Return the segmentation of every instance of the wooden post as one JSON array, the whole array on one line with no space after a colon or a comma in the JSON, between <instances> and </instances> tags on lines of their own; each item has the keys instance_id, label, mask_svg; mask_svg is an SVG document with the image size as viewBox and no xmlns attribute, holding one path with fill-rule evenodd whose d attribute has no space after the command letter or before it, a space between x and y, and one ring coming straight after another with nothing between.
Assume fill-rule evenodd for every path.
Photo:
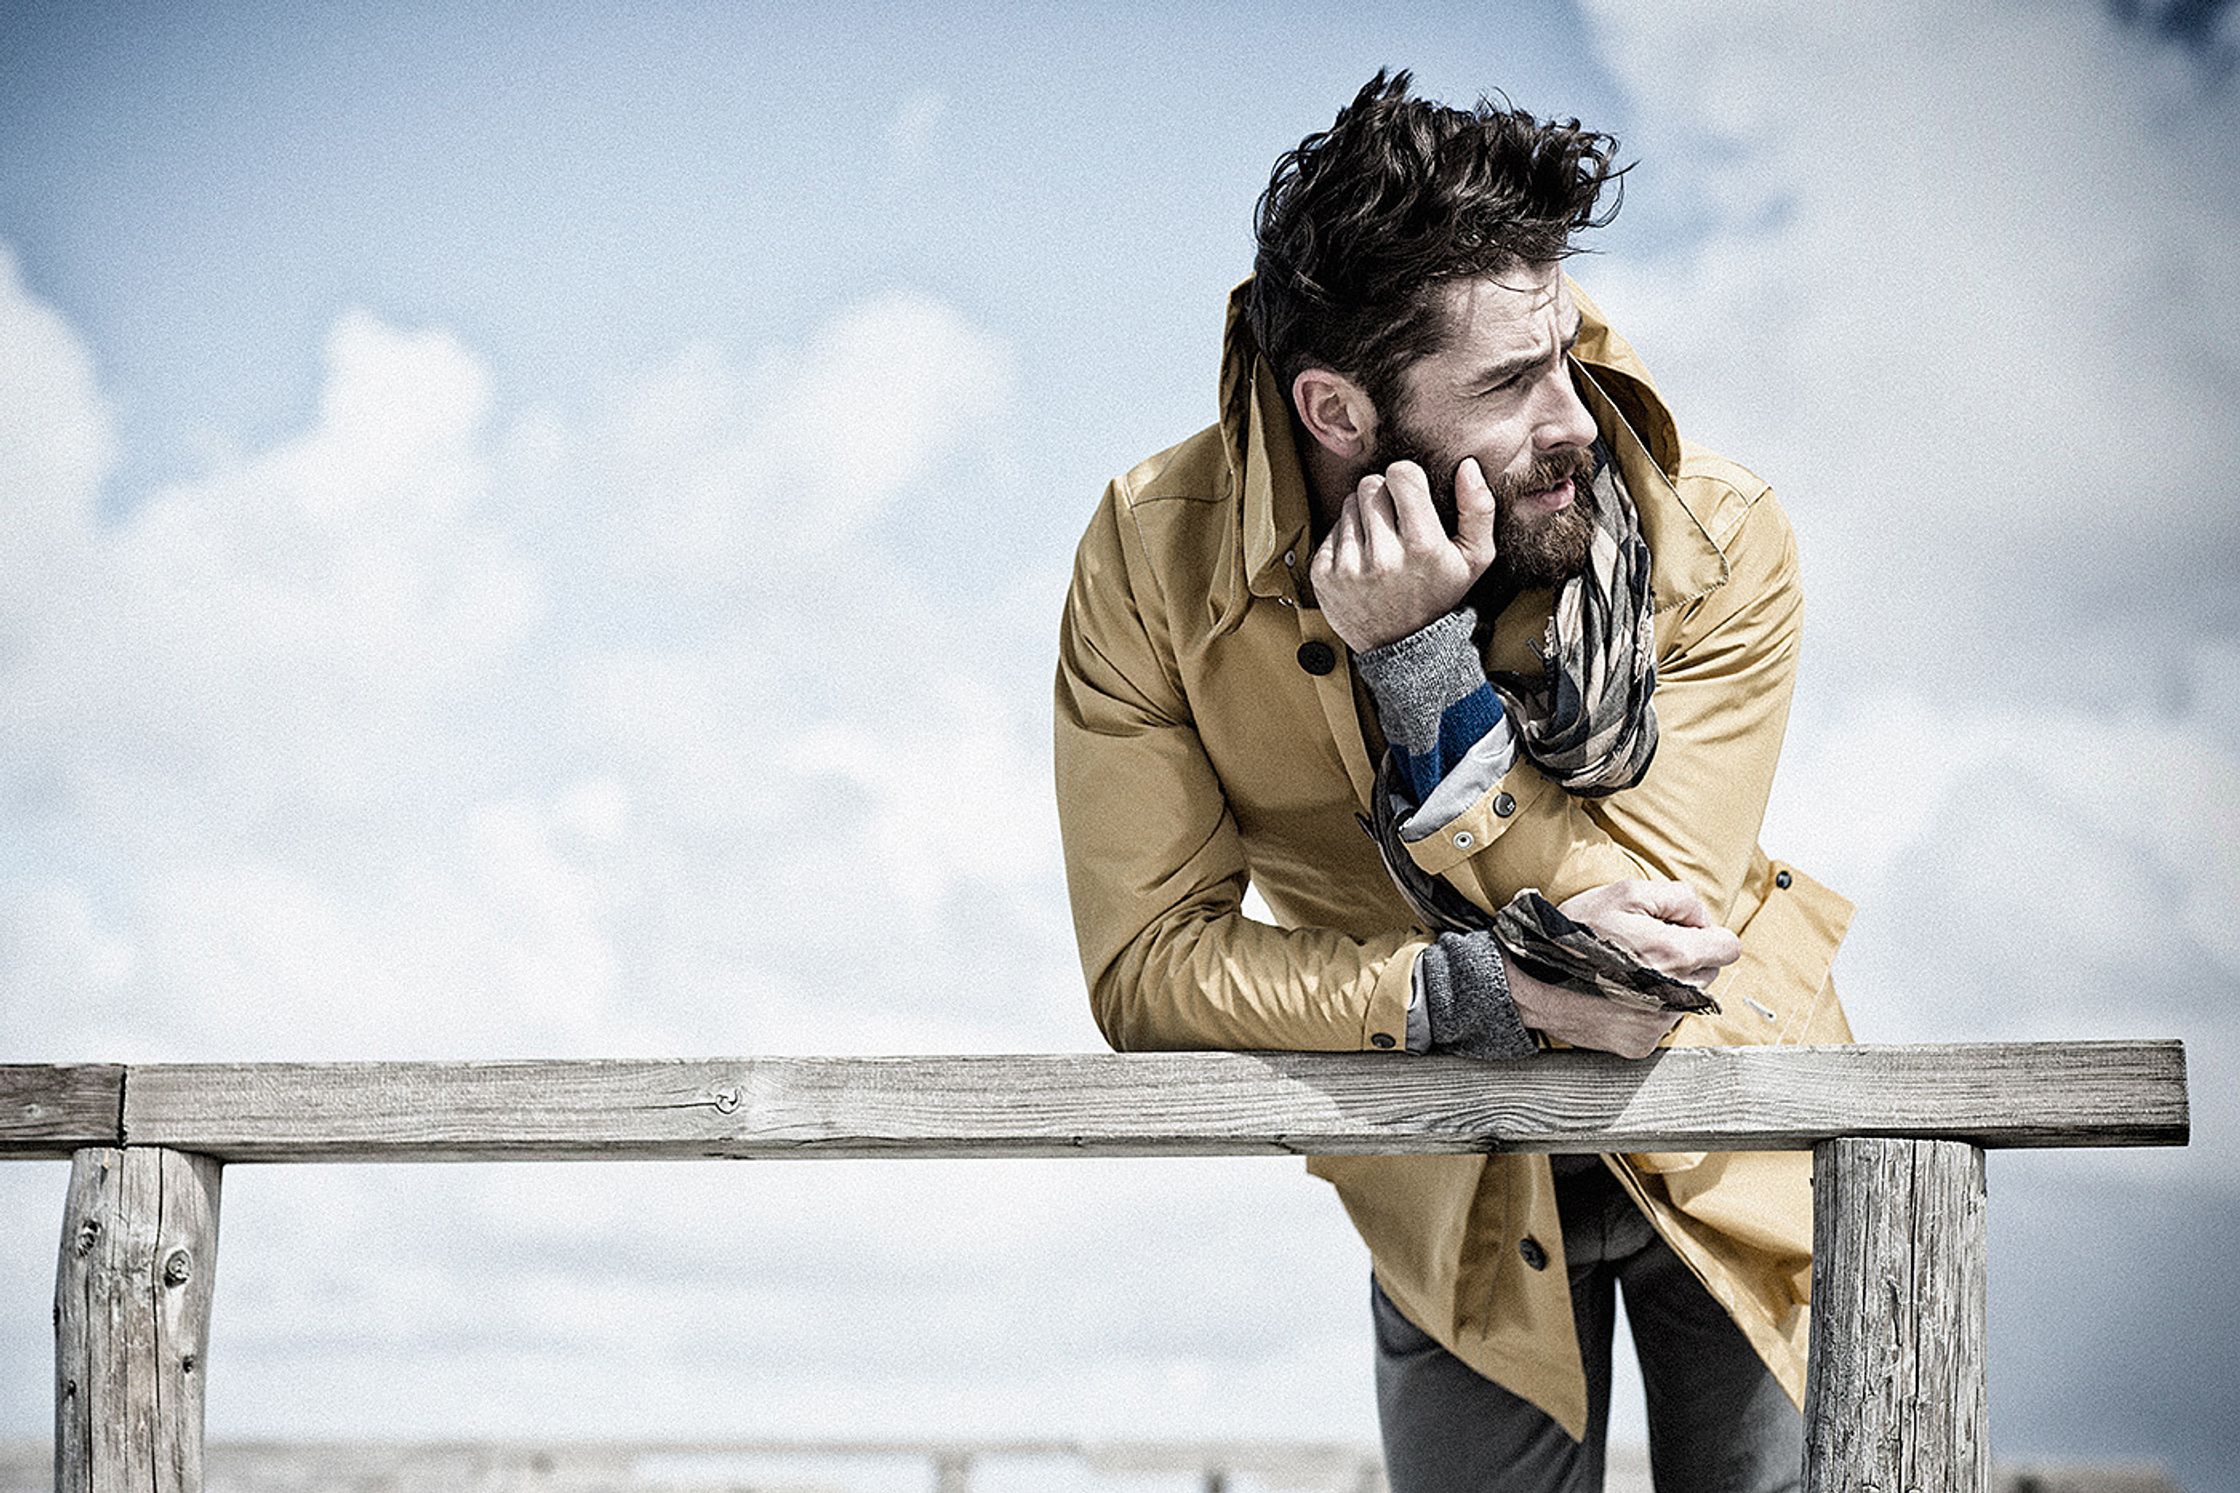
<instances>
[{"instance_id":1,"label":"wooden post","mask_svg":"<svg viewBox=\"0 0 2240 1493\"><path fill-rule=\"evenodd\" d=\"M1990 1482L1986 1392L1985 1187L1982 1150L1965 1142L1845 1138L1815 1146L1812 1308L1806 1405L1805 1493L1986 1493Z\"/></svg>"},{"instance_id":2,"label":"wooden post","mask_svg":"<svg viewBox=\"0 0 2240 1493\"><path fill-rule=\"evenodd\" d=\"M73 1158L56 1285L56 1489L65 1493L201 1493L205 1366L216 1251L220 1165L206 1157L151 1147L80 1149Z\"/></svg>"},{"instance_id":3,"label":"wooden post","mask_svg":"<svg viewBox=\"0 0 2240 1493\"><path fill-rule=\"evenodd\" d=\"M971 1481L972 1454L951 1448L936 1454L935 1461L935 1493L969 1493Z\"/></svg>"}]
</instances>

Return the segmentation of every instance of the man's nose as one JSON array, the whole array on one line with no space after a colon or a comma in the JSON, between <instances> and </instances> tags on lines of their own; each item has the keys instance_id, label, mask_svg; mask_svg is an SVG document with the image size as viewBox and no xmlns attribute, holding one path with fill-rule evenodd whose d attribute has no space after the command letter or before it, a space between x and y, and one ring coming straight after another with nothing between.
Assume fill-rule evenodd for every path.
<instances>
[{"instance_id":1,"label":"man's nose","mask_svg":"<svg viewBox=\"0 0 2240 1493\"><path fill-rule=\"evenodd\" d=\"M1599 434L1592 415L1579 396L1567 363L1556 376L1542 380L1541 409L1536 414L1533 437L1535 448L1545 451L1569 447L1582 448L1592 444Z\"/></svg>"}]
</instances>

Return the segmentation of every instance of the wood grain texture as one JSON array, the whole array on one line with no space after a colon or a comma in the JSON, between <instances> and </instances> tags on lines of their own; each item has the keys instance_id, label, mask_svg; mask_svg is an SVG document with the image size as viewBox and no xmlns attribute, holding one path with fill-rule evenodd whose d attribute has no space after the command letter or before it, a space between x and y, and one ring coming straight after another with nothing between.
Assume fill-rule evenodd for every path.
<instances>
[{"instance_id":1,"label":"wood grain texture","mask_svg":"<svg viewBox=\"0 0 2240 1493\"><path fill-rule=\"evenodd\" d=\"M120 1143L124 1067L112 1064L43 1065L0 1064L0 1159L67 1159L79 1148Z\"/></svg>"},{"instance_id":2,"label":"wood grain texture","mask_svg":"<svg viewBox=\"0 0 2240 1493\"><path fill-rule=\"evenodd\" d=\"M1984 1146L2183 1145L2187 1135L2184 1052L2175 1041L1862 1047L1673 1049L1641 1063L1575 1050L1504 1064L1388 1055L1237 1053L358 1064L134 1065L126 1080L125 1138L239 1161L531 1160L901 1156L940 1157L1800 1149L1840 1135L1953 1138Z\"/></svg>"},{"instance_id":3,"label":"wood grain texture","mask_svg":"<svg viewBox=\"0 0 2240 1493\"><path fill-rule=\"evenodd\" d=\"M1814 1149L1815 1248L1806 1406L1806 1493L1985 1493L1990 1474L1986 1387L1985 1192L1983 1151L1952 1141L1844 1139Z\"/></svg>"},{"instance_id":4,"label":"wood grain texture","mask_svg":"<svg viewBox=\"0 0 2240 1493\"><path fill-rule=\"evenodd\" d=\"M202 1489L203 1378L214 1267L220 1170L216 1161L157 1148L87 1148L73 1158L56 1286L56 1488L62 1493L193 1493Z\"/></svg>"}]
</instances>

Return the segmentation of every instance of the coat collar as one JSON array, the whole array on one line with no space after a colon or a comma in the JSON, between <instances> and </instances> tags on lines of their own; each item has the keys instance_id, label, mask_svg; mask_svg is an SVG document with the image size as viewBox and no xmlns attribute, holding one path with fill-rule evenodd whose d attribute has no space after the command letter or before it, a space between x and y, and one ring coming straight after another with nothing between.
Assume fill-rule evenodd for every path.
<instances>
[{"instance_id":1,"label":"coat collar","mask_svg":"<svg viewBox=\"0 0 2240 1493\"><path fill-rule=\"evenodd\" d=\"M1680 490L1681 444L1675 422L1630 344L1610 326L1592 300L1573 281L1571 288L1583 319L1573 356L1583 395L1627 480L1652 557L1651 572L1654 607L1660 613L1705 595L1727 579L1726 559ZM1245 586L1256 597L1295 595L1311 530L1309 502L1288 407L1271 367L1260 353L1245 315L1250 279L1230 292L1220 385L1223 441L1231 492L1238 498L1238 542Z\"/></svg>"},{"instance_id":2,"label":"coat collar","mask_svg":"<svg viewBox=\"0 0 2240 1493\"><path fill-rule=\"evenodd\" d=\"M1293 578L1304 566L1303 551L1311 535L1310 505L1288 408L1271 366L1259 351L1245 313L1250 285L1249 278L1231 292L1226 319L1220 389L1223 440L1232 492L1238 494L1244 579L1252 594L1265 597L1297 594Z\"/></svg>"}]
</instances>

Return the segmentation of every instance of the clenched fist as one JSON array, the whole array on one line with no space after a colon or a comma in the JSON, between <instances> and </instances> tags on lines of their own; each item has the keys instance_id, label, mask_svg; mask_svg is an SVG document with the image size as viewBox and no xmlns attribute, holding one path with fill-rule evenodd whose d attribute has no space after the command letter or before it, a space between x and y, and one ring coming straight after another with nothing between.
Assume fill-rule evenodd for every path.
<instances>
[{"instance_id":1,"label":"clenched fist","mask_svg":"<svg viewBox=\"0 0 2240 1493\"><path fill-rule=\"evenodd\" d=\"M1625 950L1638 962L1689 984L1706 985L1742 952L1738 936L1715 921L1699 894L1682 882L1629 880L1598 887L1567 899L1558 910ZM1592 1048L1635 1059L1649 1056L1680 1018L1678 1012L1638 1010L1598 995L1577 992L1533 978L1510 962L1507 968L1511 995L1526 1025L1578 1047Z\"/></svg>"},{"instance_id":2,"label":"clenched fist","mask_svg":"<svg viewBox=\"0 0 2240 1493\"><path fill-rule=\"evenodd\" d=\"M1558 910L1629 953L1637 962L1677 980L1700 986L1709 985L1721 969L1739 959L1742 945L1736 934L1717 923L1700 895L1689 885L1676 881L1634 879L1612 883L1577 894L1561 904Z\"/></svg>"},{"instance_id":3,"label":"clenched fist","mask_svg":"<svg viewBox=\"0 0 2240 1493\"><path fill-rule=\"evenodd\" d=\"M1396 462L1383 474L1365 475L1345 500L1333 527L1313 556L1310 573L1314 594L1332 630L1357 654L1397 641L1455 609L1497 556L1495 532L1496 503L1475 457L1463 459L1455 474L1456 533L1449 537L1434 506L1425 472L1415 461Z\"/></svg>"}]
</instances>

